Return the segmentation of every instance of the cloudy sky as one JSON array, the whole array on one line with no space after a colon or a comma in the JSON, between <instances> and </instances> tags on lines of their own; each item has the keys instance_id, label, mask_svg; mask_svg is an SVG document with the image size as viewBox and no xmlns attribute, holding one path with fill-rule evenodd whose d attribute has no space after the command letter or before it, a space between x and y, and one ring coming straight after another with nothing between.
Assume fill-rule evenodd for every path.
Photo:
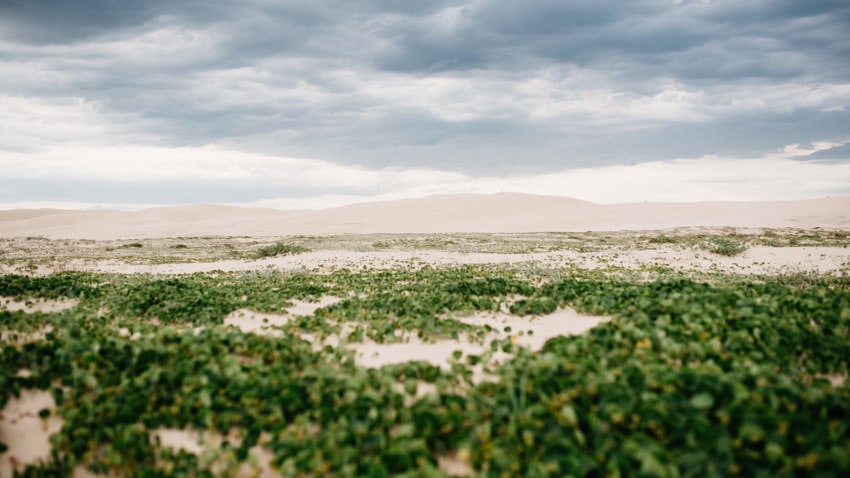
<instances>
[{"instance_id":1,"label":"cloudy sky","mask_svg":"<svg viewBox=\"0 0 850 478\"><path fill-rule=\"evenodd\" d=\"M361 200L419 196L438 193L515 191L570 196L602 203L633 201L791 199L850 194L850 3L846 0L565 0L354 1L227 0L223 1L0 0L0 208L47 206L76 207L137 207L162 204L231 203L285 207L321 207Z\"/></svg>"}]
</instances>

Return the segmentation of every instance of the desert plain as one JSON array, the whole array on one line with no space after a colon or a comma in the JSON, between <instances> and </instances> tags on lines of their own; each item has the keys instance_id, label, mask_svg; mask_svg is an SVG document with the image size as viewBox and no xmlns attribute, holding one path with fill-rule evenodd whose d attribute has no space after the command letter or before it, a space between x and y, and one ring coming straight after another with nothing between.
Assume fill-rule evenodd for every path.
<instances>
[{"instance_id":1,"label":"desert plain","mask_svg":"<svg viewBox=\"0 0 850 478\"><path fill-rule=\"evenodd\" d=\"M285 211L209 205L158 208L136 211L0 210L0 331L2 342L0 477L23 473L32 476L750 476L760 474L840 476L850 471L850 391L846 385L850 354L850 197L778 202L654 203L599 205L571 199L506 193L494 195L453 195L361 204L316 211Z\"/></svg>"}]
</instances>

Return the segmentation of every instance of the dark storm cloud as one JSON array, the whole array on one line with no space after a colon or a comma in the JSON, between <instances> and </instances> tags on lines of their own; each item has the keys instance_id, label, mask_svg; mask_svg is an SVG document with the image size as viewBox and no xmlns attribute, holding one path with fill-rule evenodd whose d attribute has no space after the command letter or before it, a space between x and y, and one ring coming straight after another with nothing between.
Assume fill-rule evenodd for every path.
<instances>
[{"instance_id":1,"label":"dark storm cloud","mask_svg":"<svg viewBox=\"0 0 850 478\"><path fill-rule=\"evenodd\" d=\"M135 26L156 15L157 2L125 2L110 0L81 0L70 2L66 0L46 1L14 0L6 0L0 3L0 14L3 20L4 37L29 43L42 44L74 42L101 35L119 29Z\"/></svg>"},{"instance_id":2,"label":"dark storm cloud","mask_svg":"<svg viewBox=\"0 0 850 478\"><path fill-rule=\"evenodd\" d=\"M490 0L421 2L372 1L166 1L126 2L113 0L43 1L6 0L0 3L0 94L25 98L83 98L107 125L119 124L157 146L198 146L212 143L269 154L308 157L373 167L431 167L476 173L532 171L710 155L760 155L788 144L823 140L846 141L850 115L850 2L823 0L694 1L650 0L631 2L589 0L520 2ZM45 148L67 139L44 139Z\"/></svg>"}]
</instances>

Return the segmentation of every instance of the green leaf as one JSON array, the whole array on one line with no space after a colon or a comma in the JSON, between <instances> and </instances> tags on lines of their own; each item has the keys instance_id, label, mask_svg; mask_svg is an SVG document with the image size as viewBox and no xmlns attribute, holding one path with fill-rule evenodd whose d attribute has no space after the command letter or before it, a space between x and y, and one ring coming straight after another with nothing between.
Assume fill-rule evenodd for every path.
<instances>
[{"instance_id":1,"label":"green leaf","mask_svg":"<svg viewBox=\"0 0 850 478\"><path fill-rule=\"evenodd\" d=\"M693 407L698 409L703 410L711 408L714 404L714 398L710 394L706 393L702 393L694 396L690 399L690 403Z\"/></svg>"}]
</instances>

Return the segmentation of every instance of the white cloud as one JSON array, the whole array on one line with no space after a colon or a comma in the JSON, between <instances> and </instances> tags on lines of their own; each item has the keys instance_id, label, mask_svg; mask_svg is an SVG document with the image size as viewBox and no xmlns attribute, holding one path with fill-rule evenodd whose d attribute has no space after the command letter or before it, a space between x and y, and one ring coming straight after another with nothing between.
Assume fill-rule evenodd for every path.
<instances>
[{"instance_id":1,"label":"white cloud","mask_svg":"<svg viewBox=\"0 0 850 478\"><path fill-rule=\"evenodd\" d=\"M798 199L850 193L850 164L800 161L790 158L840 146L844 143L821 142L808 149L795 145L786 146L782 151L757 158L706 157L593 168L571 169L540 174L504 177L471 175L433 169L368 169L312 159L281 157L230 150L216 145L176 148L141 146L112 147L92 145L58 145L38 153L0 152L0 179L46 180L112 182L165 181L190 184L201 182L226 185L236 183L278 188L282 191L298 191L298 197L261 200L246 196L245 204L287 208L320 208L355 202L417 197L433 194L519 192L573 197L599 203L656 201L759 200ZM204 202L218 202L214 195ZM16 205L34 204L31 199ZM125 209L134 205L114 204Z\"/></svg>"},{"instance_id":2,"label":"white cloud","mask_svg":"<svg viewBox=\"0 0 850 478\"><path fill-rule=\"evenodd\" d=\"M374 193L387 188L402 188L412 191L427 185L459 182L467 178L461 174L434 170L405 170L387 169L373 170L312 159L271 156L225 149L215 145L173 148L142 146L121 146L60 145L37 153L0 152L0 178L15 179L71 180L112 182L117 181L232 181L253 182L260 186L275 185L292 188L326 190L352 190Z\"/></svg>"},{"instance_id":3,"label":"white cloud","mask_svg":"<svg viewBox=\"0 0 850 478\"><path fill-rule=\"evenodd\" d=\"M752 159L705 157L697 159L642 163L635 165L580 169L550 174L505 180L490 180L482 183L484 189L491 193L495 189L557 195L570 196L599 203L615 203L649 201L669 202L686 201L739 200L744 201L812 198L828 195L825 191L842 191L842 195L850 194L850 164L823 164L785 159L756 158Z\"/></svg>"},{"instance_id":4,"label":"white cloud","mask_svg":"<svg viewBox=\"0 0 850 478\"><path fill-rule=\"evenodd\" d=\"M640 94L600 82L598 75L574 68L547 68L519 75L494 75L491 71L484 70L455 74L416 76L395 73L364 71L337 71L332 76L345 84L360 97L370 97L374 103L385 105L389 108L407 108L420 111L444 121L454 122L492 119L546 121L567 121L579 118L588 119L598 123L614 123L636 121L701 121L707 117L700 111L706 101L702 92L690 90L678 83L667 79L660 79L653 93Z\"/></svg>"},{"instance_id":5,"label":"white cloud","mask_svg":"<svg viewBox=\"0 0 850 478\"><path fill-rule=\"evenodd\" d=\"M133 128L143 123L132 115L112 113L103 113L99 103L79 97L41 98L6 95L0 94L0 155L4 151L36 151L53 147L64 147L70 144L94 144L108 142L114 143L136 142L150 138L143 133L134 132ZM38 161L39 156L34 156L32 161Z\"/></svg>"},{"instance_id":6,"label":"white cloud","mask_svg":"<svg viewBox=\"0 0 850 478\"><path fill-rule=\"evenodd\" d=\"M757 113L771 112L780 113L788 113L798 109L813 109L843 111L845 105L850 105L850 83L830 84L802 80L793 82L777 84L765 84L758 82L746 83L735 85L725 85L715 88L711 95L713 102L712 108L716 114Z\"/></svg>"},{"instance_id":7,"label":"white cloud","mask_svg":"<svg viewBox=\"0 0 850 478\"><path fill-rule=\"evenodd\" d=\"M824 151L847 144L847 142L816 141L811 143L811 147L807 148L798 144L787 145L779 152L767 155L766 157L772 159L785 159L811 155L820 151Z\"/></svg>"}]
</instances>

